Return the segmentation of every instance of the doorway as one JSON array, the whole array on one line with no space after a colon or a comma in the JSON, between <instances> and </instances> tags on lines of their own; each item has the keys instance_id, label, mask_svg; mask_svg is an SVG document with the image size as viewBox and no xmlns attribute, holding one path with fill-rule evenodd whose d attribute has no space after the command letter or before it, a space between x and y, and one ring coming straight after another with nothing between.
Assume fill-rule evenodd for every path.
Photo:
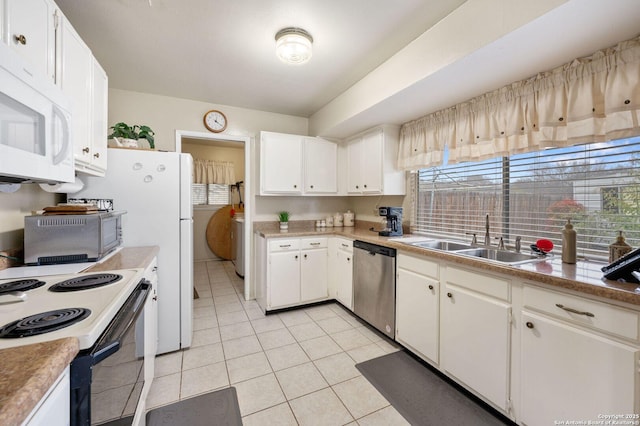
<instances>
[{"instance_id":1,"label":"doorway","mask_svg":"<svg viewBox=\"0 0 640 426\"><path fill-rule=\"evenodd\" d=\"M237 181L244 182L231 193L231 202L237 203L241 195L244 206L244 219L242 237L244 256L244 298L248 301L251 297L251 236L250 231L252 223L251 190L250 138L246 136L239 136L224 134L215 134L200 132L176 130L176 152L190 152L194 158L198 158L192 153L198 153L205 157L208 150L221 152L228 156L235 157L240 164L236 166L243 176L238 175ZM205 253L207 249L196 245L205 245L206 241L194 223L194 261L196 258L195 253ZM194 222L197 214L201 217L200 210L194 208ZM196 238L196 232L203 238Z\"/></svg>"}]
</instances>

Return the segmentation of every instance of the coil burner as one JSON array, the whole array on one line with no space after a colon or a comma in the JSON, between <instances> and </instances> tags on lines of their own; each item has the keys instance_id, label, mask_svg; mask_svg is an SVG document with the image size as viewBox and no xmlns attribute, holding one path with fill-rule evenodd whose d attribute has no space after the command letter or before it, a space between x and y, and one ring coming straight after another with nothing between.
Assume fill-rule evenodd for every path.
<instances>
[{"instance_id":1,"label":"coil burner","mask_svg":"<svg viewBox=\"0 0 640 426\"><path fill-rule=\"evenodd\" d=\"M0 328L0 338L14 338L27 337L46 333L58 330L69 326L83 320L91 314L90 309L80 308L66 308L40 313L23 318L10 323Z\"/></svg>"}]
</instances>

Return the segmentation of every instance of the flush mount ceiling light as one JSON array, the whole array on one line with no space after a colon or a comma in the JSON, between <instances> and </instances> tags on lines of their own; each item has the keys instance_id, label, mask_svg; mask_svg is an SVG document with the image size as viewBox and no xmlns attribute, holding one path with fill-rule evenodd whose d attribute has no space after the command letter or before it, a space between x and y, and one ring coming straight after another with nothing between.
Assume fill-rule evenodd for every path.
<instances>
[{"instance_id":1,"label":"flush mount ceiling light","mask_svg":"<svg viewBox=\"0 0 640 426\"><path fill-rule=\"evenodd\" d=\"M312 55L312 47L313 39L309 33L300 28L290 27L279 30L275 37L276 45L276 52L278 57L284 62L288 64L302 64L308 61Z\"/></svg>"}]
</instances>

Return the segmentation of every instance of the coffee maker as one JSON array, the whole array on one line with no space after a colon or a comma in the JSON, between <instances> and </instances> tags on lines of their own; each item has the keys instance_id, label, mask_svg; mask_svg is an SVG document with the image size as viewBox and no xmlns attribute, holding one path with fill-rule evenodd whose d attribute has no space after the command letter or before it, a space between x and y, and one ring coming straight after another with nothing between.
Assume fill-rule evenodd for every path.
<instances>
[{"instance_id":1,"label":"coffee maker","mask_svg":"<svg viewBox=\"0 0 640 426\"><path fill-rule=\"evenodd\" d=\"M385 217L386 221L386 224L384 229L377 233L381 236L402 236L403 233L402 228L402 207L379 207L379 211L378 209L379 216Z\"/></svg>"}]
</instances>

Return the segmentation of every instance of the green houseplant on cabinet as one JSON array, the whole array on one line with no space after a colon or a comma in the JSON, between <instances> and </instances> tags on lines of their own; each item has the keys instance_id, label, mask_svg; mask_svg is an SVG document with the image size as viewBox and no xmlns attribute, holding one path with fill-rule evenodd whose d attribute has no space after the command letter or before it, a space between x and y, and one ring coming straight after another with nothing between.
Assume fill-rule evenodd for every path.
<instances>
[{"instance_id":1,"label":"green houseplant on cabinet","mask_svg":"<svg viewBox=\"0 0 640 426\"><path fill-rule=\"evenodd\" d=\"M139 139L146 139L151 149L155 149L154 140L154 131L149 127L145 125L136 125L130 126L124 122L120 122L110 127L112 132L108 137L108 139L114 139L116 146L127 147L131 147L135 148L139 147L138 142Z\"/></svg>"},{"instance_id":2,"label":"green houseplant on cabinet","mask_svg":"<svg viewBox=\"0 0 640 426\"><path fill-rule=\"evenodd\" d=\"M282 211L278 213L278 217L281 231L288 230L288 225L290 214L290 213L286 211Z\"/></svg>"}]
</instances>

